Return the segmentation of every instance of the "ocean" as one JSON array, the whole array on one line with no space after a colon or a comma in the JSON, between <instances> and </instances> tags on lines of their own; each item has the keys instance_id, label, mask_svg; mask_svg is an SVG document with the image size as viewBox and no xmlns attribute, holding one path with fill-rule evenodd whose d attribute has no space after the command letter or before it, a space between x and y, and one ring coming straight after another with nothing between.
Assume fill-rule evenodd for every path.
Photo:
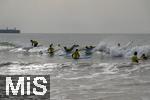
<instances>
[{"instance_id":1,"label":"ocean","mask_svg":"<svg viewBox=\"0 0 150 100\"><path fill-rule=\"evenodd\" d=\"M150 100L150 60L142 61L138 64L131 64L131 57L136 50L139 58L144 52L148 56L150 56L150 34L74 34L58 34L26 33L28 34L23 33L21 34L0 34L0 74L3 75L50 75L50 100ZM77 48L80 49L86 46L96 46L90 58L86 58L84 50L83 49L80 53L83 59L75 60L65 57L63 49L63 46L70 46L74 44L77 44L81 46ZM61 49L56 52L54 56L50 56L47 52L48 47L52 42L56 49L58 44L61 44ZM40 46L32 49L30 41L32 39L38 41ZM121 45L119 48L117 45L119 42Z\"/></svg>"}]
</instances>

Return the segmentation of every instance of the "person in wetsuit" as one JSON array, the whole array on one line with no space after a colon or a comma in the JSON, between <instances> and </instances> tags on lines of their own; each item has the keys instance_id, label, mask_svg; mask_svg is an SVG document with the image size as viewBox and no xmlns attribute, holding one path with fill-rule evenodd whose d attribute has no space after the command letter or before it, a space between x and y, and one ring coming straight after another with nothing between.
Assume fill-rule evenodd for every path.
<instances>
[{"instance_id":1,"label":"person in wetsuit","mask_svg":"<svg viewBox=\"0 0 150 100\"><path fill-rule=\"evenodd\" d=\"M117 45L119 48L121 46L119 42Z\"/></svg>"},{"instance_id":2,"label":"person in wetsuit","mask_svg":"<svg viewBox=\"0 0 150 100\"><path fill-rule=\"evenodd\" d=\"M141 54L143 55L139 58L142 60L147 60L148 58L145 54Z\"/></svg>"},{"instance_id":3,"label":"person in wetsuit","mask_svg":"<svg viewBox=\"0 0 150 100\"><path fill-rule=\"evenodd\" d=\"M78 49L77 48L73 54L72 53L72 58L75 59L79 59L80 58L80 54Z\"/></svg>"},{"instance_id":4,"label":"person in wetsuit","mask_svg":"<svg viewBox=\"0 0 150 100\"><path fill-rule=\"evenodd\" d=\"M91 55L92 53L93 48L94 50L94 46L86 46L85 49L85 54L87 55Z\"/></svg>"},{"instance_id":5,"label":"person in wetsuit","mask_svg":"<svg viewBox=\"0 0 150 100\"><path fill-rule=\"evenodd\" d=\"M48 49L48 53L51 55L54 55L54 51L55 53L53 46L53 44L51 44Z\"/></svg>"},{"instance_id":6,"label":"person in wetsuit","mask_svg":"<svg viewBox=\"0 0 150 100\"><path fill-rule=\"evenodd\" d=\"M137 56L137 52L134 52L134 54L131 59L132 61L132 63L139 63L139 60Z\"/></svg>"},{"instance_id":7,"label":"person in wetsuit","mask_svg":"<svg viewBox=\"0 0 150 100\"><path fill-rule=\"evenodd\" d=\"M74 48L80 46L78 45L74 45L70 48L67 48L65 45L64 49L67 54L71 53L74 49Z\"/></svg>"},{"instance_id":8,"label":"person in wetsuit","mask_svg":"<svg viewBox=\"0 0 150 100\"><path fill-rule=\"evenodd\" d=\"M31 41L32 46L37 47L38 46L38 42L34 40L30 40L30 43Z\"/></svg>"}]
</instances>

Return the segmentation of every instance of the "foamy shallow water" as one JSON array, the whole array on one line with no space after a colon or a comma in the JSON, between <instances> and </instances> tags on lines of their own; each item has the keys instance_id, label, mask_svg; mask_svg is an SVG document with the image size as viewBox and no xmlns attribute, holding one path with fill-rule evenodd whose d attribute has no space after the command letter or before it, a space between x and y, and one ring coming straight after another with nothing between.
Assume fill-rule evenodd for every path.
<instances>
[{"instance_id":1,"label":"foamy shallow water","mask_svg":"<svg viewBox=\"0 0 150 100\"><path fill-rule=\"evenodd\" d=\"M149 69L150 65L147 65L143 66L135 66L132 68L124 67L122 70L121 68L117 70L116 69L112 72L108 73L108 69L106 74L104 71L102 71L106 69L101 67L93 68L92 69L90 65L89 68L84 68L84 70L81 68L75 70L73 69L67 70L59 71L59 75L51 78L51 88L52 86L51 93L51 99L54 100L144 100L150 98L149 95L150 91L149 87L150 87L149 83L150 83L149 73Z\"/></svg>"},{"instance_id":2,"label":"foamy shallow water","mask_svg":"<svg viewBox=\"0 0 150 100\"><path fill-rule=\"evenodd\" d=\"M54 63L38 64L13 62L13 63L2 64L6 67L2 67L0 68L0 72L1 74L12 75L50 75L50 94L51 100L145 100L149 98L150 88L150 79L149 75L150 71L150 64L146 61L145 64L129 66L129 64L121 63L99 63L95 64L91 63L75 63L75 64L71 62L58 64Z\"/></svg>"},{"instance_id":3,"label":"foamy shallow water","mask_svg":"<svg viewBox=\"0 0 150 100\"><path fill-rule=\"evenodd\" d=\"M50 84L51 82L50 88L51 86L50 94L51 100L150 100L150 65L149 61L142 62L138 65L132 65L130 62L130 57L134 51L140 52L138 56L139 56L145 51L148 55L150 50L149 42L150 44L149 37L150 35L142 36L144 35L132 35L134 36L128 35L105 35L107 36L99 35L77 35L71 36L65 35L34 35L31 34L27 35L21 35L17 36L11 35L1 35L0 38L2 42L0 48L0 74L3 75L50 75L51 79ZM98 49L104 52L95 52L90 59L82 59L78 61L71 60L59 55L63 55L63 51L59 51L54 57L50 57L46 52L49 44L45 44L50 41L47 39L51 39L51 41L59 43L65 40L64 45L69 44L72 40L72 39L83 44L90 44L94 43L94 45L98 45ZM32 48L26 52L30 46L29 41L31 38L39 40L42 46L37 48ZM123 50L115 46L115 43L120 42L125 45L131 42L129 41L133 41L133 44L129 45L128 49ZM42 50L43 54L38 53ZM118 55L123 55L124 56L118 57ZM98 43L102 40L103 42Z\"/></svg>"}]
</instances>

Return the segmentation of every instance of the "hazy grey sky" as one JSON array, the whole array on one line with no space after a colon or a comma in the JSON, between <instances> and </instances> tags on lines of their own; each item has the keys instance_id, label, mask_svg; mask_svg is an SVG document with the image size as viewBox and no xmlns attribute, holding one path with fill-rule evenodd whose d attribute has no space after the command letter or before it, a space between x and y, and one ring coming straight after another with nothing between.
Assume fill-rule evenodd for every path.
<instances>
[{"instance_id":1,"label":"hazy grey sky","mask_svg":"<svg viewBox=\"0 0 150 100\"><path fill-rule=\"evenodd\" d=\"M0 28L3 28L7 26L13 28L14 25L23 31L21 32L28 33L82 33L150 33L150 0L0 0Z\"/></svg>"}]
</instances>

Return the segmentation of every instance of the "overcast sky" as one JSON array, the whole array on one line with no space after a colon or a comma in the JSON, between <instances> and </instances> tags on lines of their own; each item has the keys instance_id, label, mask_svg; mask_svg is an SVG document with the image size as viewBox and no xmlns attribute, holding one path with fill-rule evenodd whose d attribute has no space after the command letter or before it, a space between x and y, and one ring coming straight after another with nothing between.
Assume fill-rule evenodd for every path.
<instances>
[{"instance_id":1,"label":"overcast sky","mask_svg":"<svg viewBox=\"0 0 150 100\"><path fill-rule=\"evenodd\" d=\"M150 33L150 0L0 0L0 28L4 28L8 26L8 27L12 28L16 26L17 28L21 29L23 33Z\"/></svg>"}]
</instances>

